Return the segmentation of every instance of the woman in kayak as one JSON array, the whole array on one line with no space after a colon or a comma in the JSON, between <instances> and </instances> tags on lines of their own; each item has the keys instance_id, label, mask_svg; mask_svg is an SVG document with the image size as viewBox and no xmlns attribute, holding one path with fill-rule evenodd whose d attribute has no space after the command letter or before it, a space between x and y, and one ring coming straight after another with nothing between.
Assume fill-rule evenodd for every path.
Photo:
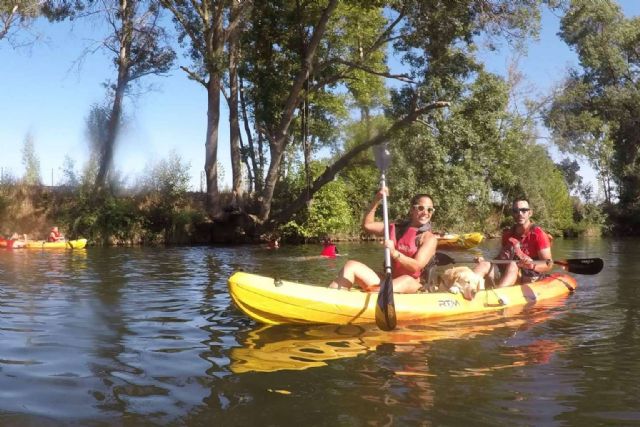
<instances>
[{"instance_id":1,"label":"woman in kayak","mask_svg":"<svg viewBox=\"0 0 640 427\"><path fill-rule=\"evenodd\" d=\"M55 227L52 227L49 235L47 240L50 242L64 241L65 240L64 236L60 232L57 226L53 226Z\"/></svg>"},{"instance_id":2,"label":"woman in kayak","mask_svg":"<svg viewBox=\"0 0 640 427\"><path fill-rule=\"evenodd\" d=\"M432 197L427 194L418 194L411 199L408 222L399 226L396 233L396 224L390 224L390 239L383 243L390 250L392 261L393 287L394 292L407 293L414 293L421 289L422 285L420 278L423 271L434 257L437 244L437 238L431 231L431 218L435 209ZM364 291L375 291L381 283L381 277L370 267L356 260L349 260L340 271L337 278L328 286L334 288L350 288L355 284L359 285ZM375 220L375 213L382 200L383 191L388 192L387 188L379 191L363 219L362 228L369 233L378 236L384 236L384 222Z\"/></svg>"}]
</instances>

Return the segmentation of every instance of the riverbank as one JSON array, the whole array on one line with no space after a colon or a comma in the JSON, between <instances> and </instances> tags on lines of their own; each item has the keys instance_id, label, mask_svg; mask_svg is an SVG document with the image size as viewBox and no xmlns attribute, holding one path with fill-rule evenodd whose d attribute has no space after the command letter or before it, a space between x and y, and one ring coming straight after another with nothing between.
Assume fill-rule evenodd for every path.
<instances>
[{"instance_id":1,"label":"riverbank","mask_svg":"<svg viewBox=\"0 0 640 427\"><path fill-rule=\"evenodd\" d=\"M0 185L0 236L11 236L14 232L28 235L30 239L46 239L52 226L58 226L68 239L86 238L92 246L187 245L264 243L275 240L288 244L317 243L327 236L337 242L344 242L373 240L371 236L363 235L358 225L361 212L353 212L351 218L345 218L342 230L334 224L331 228L315 225L310 232L305 223L304 215L285 224L261 223L255 215L251 214L252 205L250 200L244 201L244 211L238 208L227 208L213 220L206 210L206 194L198 192L147 191L121 191L116 194L97 195L90 186L64 187L33 186L14 183ZM503 216L497 211L484 221L485 229L479 231L473 226L460 225L454 232L481 231L488 238L499 237L501 228L505 225ZM601 236L602 225L581 222L566 230L555 230L554 237ZM222 206L233 206L231 194L222 192L220 196Z\"/></svg>"}]
</instances>

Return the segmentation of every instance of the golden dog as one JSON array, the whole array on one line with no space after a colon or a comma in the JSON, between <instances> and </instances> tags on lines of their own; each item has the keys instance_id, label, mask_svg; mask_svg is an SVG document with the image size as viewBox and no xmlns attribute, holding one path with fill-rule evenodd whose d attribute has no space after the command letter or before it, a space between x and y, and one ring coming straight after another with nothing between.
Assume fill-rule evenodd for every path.
<instances>
[{"instance_id":1,"label":"golden dog","mask_svg":"<svg viewBox=\"0 0 640 427\"><path fill-rule=\"evenodd\" d=\"M477 292L484 289L484 279L472 271L469 267L463 266L448 269L442 274L443 287L450 292L455 294L462 293L463 297L468 300L472 300Z\"/></svg>"}]
</instances>

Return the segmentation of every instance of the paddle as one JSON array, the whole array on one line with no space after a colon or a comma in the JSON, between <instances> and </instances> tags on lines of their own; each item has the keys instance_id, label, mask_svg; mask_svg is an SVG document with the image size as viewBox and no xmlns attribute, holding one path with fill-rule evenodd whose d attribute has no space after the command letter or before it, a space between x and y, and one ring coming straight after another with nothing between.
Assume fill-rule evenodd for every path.
<instances>
[{"instance_id":1,"label":"paddle","mask_svg":"<svg viewBox=\"0 0 640 427\"><path fill-rule=\"evenodd\" d=\"M385 245L384 258L384 265L385 275L379 290L375 314L376 325L382 330L389 331L395 328L397 321L394 302L390 251ZM377 167L381 170L381 189L386 188L385 179L385 174L390 162L390 154L384 143L374 148L374 155ZM384 238L385 243L389 238L389 226L386 194L383 191L382 204L383 208Z\"/></svg>"},{"instance_id":2,"label":"paddle","mask_svg":"<svg viewBox=\"0 0 640 427\"><path fill-rule=\"evenodd\" d=\"M553 263L561 266L566 270L571 273L587 275L594 275L599 273L603 269L604 263L601 258L578 258L576 259L557 259L553 261ZM438 252L436 255L437 265L445 265L454 264L457 262L448 255L443 253ZM494 264L506 264L516 262L515 260L490 260L488 261ZM532 261L536 264L548 264L548 261L540 260L538 261ZM471 263L476 261L460 261L464 263Z\"/></svg>"}]
</instances>

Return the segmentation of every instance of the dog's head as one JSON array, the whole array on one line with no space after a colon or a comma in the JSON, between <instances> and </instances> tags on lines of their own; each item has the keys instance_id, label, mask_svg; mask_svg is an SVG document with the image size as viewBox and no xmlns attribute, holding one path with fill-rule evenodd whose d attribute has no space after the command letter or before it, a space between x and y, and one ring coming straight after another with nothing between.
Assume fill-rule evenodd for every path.
<instances>
[{"instance_id":1,"label":"dog's head","mask_svg":"<svg viewBox=\"0 0 640 427\"><path fill-rule=\"evenodd\" d=\"M445 271L442 277L445 285L451 293L462 293L465 299L472 300L478 291L484 289L484 279L472 271L469 267L464 266L462 267L454 267Z\"/></svg>"}]
</instances>

